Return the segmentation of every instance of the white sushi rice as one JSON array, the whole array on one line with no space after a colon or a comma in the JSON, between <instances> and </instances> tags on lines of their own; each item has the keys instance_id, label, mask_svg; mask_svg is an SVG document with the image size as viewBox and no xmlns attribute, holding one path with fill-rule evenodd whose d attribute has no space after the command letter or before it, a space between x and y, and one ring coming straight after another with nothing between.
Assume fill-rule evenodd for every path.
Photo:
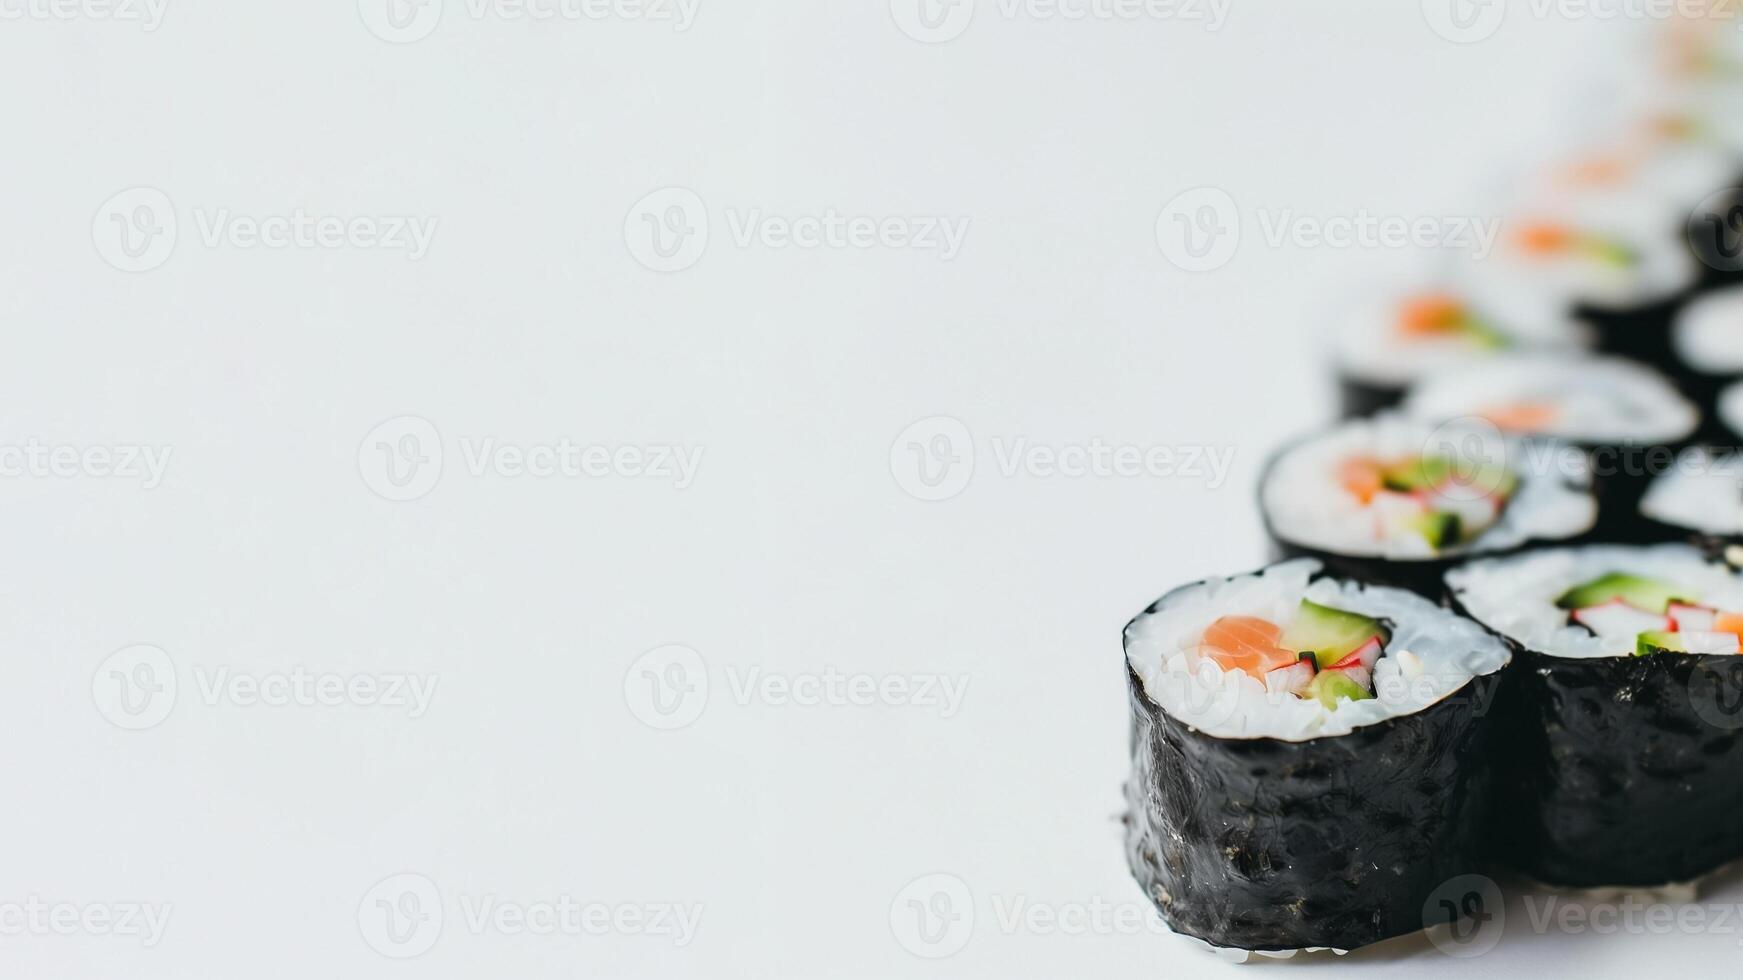
<instances>
[{"instance_id":1,"label":"white sushi rice","mask_svg":"<svg viewBox=\"0 0 1743 980\"><path fill-rule=\"evenodd\" d=\"M1703 448L1690 450L1680 455L1673 467L1655 479L1642 501L1641 512L1653 520L1711 535L1730 536L1743 534L1743 458L1733 454L1720 455Z\"/></svg>"},{"instance_id":2,"label":"white sushi rice","mask_svg":"<svg viewBox=\"0 0 1743 980\"><path fill-rule=\"evenodd\" d=\"M1743 373L1743 286L1734 286L1704 295L1692 301L1678 316L1673 327L1673 341L1676 352L1684 364L1705 374L1719 375Z\"/></svg>"},{"instance_id":3,"label":"white sushi rice","mask_svg":"<svg viewBox=\"0 0 1743 980\"><path fill-rule=\"evenodd\" d=\"M1743 580L1724 566L1706 560L1696 548L1685 545L1663 545L1646 547L1600 546L1546 550L1513 557L1472 562L1448 574L1447 582L1464 608L1481 623L1534 651L1562 658L1593 658L1633 656L1637 637L1630 635L1595 636L1583 626L1569 624L1569 611L1556 606L1556 600L1570 589L1611 573L1626 573L1673 584L1687 592L1687 599L1725 610L1743 611Z\"/></svg>"},{"instance_id":4,"label":"white sushi rice","mask_svg":"<svg viewBox=\"0 0 1743 980\"><path fill-rule=\"evenodd\" d=\"M1504 438L1493 427L1476 424L1435 425L1394 414L1346 422L1327 433L1288 448L1267 471L1260 492L1261 505L1274 533L1289 543L1347 556L1413 560L1506 550L1533 540L1564 540L1591 529L1598 509L1590 492L1589 464L1583 453L1566 446ZM1471 541L1437 551L1421 533L1385 524L1385 515L1344 489L1338 479L1338 465L1353 457L1391 458L1426 454L1446 455L1465 463L1501 465L1519 477L1519 487L1497 521Z\"/></svg>"},{"instance_id":5,"label":"white sushi rice","mask_svg":"<svg viewBox=\"0 0 1743 980\"><path fill-rule=\"evenodd\" d=\"M1462 331L1430 336L1407 336L1399 327L1400 311L1413 296L1448 295L1460 300L1486 325L1503 335L1509 344L1520 347L1547 347L1577 351L1590 345L1590 328L1570 317L1564 304L1540 290L1457 286L1448 282L1423 281L1417 289L1369 289L1338 316L1334 338L1336 362L1342 374L1373 384L1402 387L1432 372L1481 363L1505 351Z\"/></svg>"},{"instance_id":6,"label":"white sushi rice","mask_svg":"<svg viewBox=\"0 0 1743 980\"><path fill-rule=\"evenodd\" d=\"M1726 388L1721 394L1717 402L1716 411L1719 420L1733 436L1743 440L1743 382Z\"/></svg>"},{"instance_id":7,"label":"white sushi rice","mask_svg":"<svg viewBox=\"0 0 1743 980\"><path fill-rule=\"evenodd\" d=\"M1554 421L1537 434L1583 443L1608 445L1674 443L1692 436L1700 421L1699 410L1662 375L1650 368L1619 358L1569 358L1540 354L1519 353L1496 359L1476 369L1455 372L1427 380L1407 397L1403 409L1412 416L1432 421L1478 418L1516 404L1543 404L1555 408Z\"/></svg>"},{"instance_id":8,"label":"white sushi rice","mask_svg":"<svg viewBox=\"0 0 1743 980\"><path fill-rule=\"evenodd\" d=\"M1511 659L1505 645L1475 624L1399 588L1367 587L1325 578L1309 582L1322 566L1314 560L1301 559L1272 566L1262 572L1199 583L1176 592L1128 626L1125 636L1127 659L1149 699L1178 720L1207 735L1236 739L1271 738L1296 742L1349 733L1361 727L1420 712L1463 689L1475 677L1499 671ZM1335 709L1285 693L1269 694L1262 682L1242 671L1226 671L1196 651L1204 630L1222 616L1255 616L1286 627L1292 621L1303 598L1337 609L1390 620L1393 635L1374 671L1375 699L1339 702Z\"/></svg>"}]
</instances>

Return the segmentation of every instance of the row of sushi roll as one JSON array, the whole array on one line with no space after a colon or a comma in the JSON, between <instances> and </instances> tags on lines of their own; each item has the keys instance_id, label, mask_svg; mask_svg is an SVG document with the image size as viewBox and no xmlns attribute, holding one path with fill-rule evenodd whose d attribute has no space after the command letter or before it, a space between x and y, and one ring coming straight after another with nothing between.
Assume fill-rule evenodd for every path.
<instances>
[{"instance_id":1,"label":"row of sushi roll","mask_svg":"<svg viewBox=\"0 0 1743 980\"><path fill-rule=\"evenodd\" d=\"M1678 896L1743 858L1743 447L1743 29L1727 14L1677 22L1655 39L1649 79L1630 79L1626 123L1516 182L1493 252L1448 257L1402 287L1372 291L1340 317L1333 349L1343 418L1276 451L1259 478L1258 503L1275 565L1170 591L1130 622L1122 635L1133 728L1125 826L1128 867L1170 927L1231 955L1348 951L1450 922L1457 904L1434 901L1446 882L1498 869L1565 889L1641 889Z\"/></svg>"}]
</instances>

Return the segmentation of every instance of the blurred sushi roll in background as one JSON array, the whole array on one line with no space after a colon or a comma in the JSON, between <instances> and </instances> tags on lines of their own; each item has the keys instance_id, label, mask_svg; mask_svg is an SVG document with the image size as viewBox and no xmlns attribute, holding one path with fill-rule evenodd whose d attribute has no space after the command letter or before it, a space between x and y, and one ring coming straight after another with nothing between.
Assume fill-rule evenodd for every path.
<instances>
[{"instance_id":1,"label":"blurred sushi roll in background","mask_svg":"<svg viewBox=\"0 0 1743 980\"><path fill-rule=\"evenodd\" d=\"M1703 414L1702 439L1717 445L1738 446L1739 438L1733 429L1725 425L1720 406L1720 398L1726 387L1743 375L1743 284L1716 290L1694 298L1677 316L1673 324L1671 337L1674 360L1669 369L1689 398L1697 403Z\"/></svg>"},{"instance_id":2,"label":"blurred sushi roll in background","mask_svg":"<svg viewBox=\"0 0 1743 980\"><path fill-rule=\"evenodd\" d=\"M1620 358L1564 358L1534 354L1521 354L1494 361L1480 368L1438 376L1415 388L1404 404L1406 413L1424 422L1483 421L1509 433L1553 438L1574 444L1587 453L1599 506L1596 535L1625 541L1649 541L1651 532L1640 517L1639 504L1651 482L1674 464L1680 451L1689 446L1701 423L1700 411L1665 377L1651 368Z\"/></svg>"},{"instance_id":3,"label":"blurred sushi roll in background","mask_svg":"<svg viewBox=\"0 0 1743 980\"><path fill-rule=\"evenodd\" d=\"M1447 913L1428 899L1446 880L1478 870L1492 777L1489 704L1511 655L1504 644L1474 624L1411 592L1325 577L1318 562L1302 560L1175 589L1137 616L1123 631L1133 730L1125 841L1130 869L1172 929L1220 948L1282 954L1315 949L1350 950L1437 924Z\"/></svg>"},{"instance_id":4,"label":"blurred sushi roll in background","mask_svg":"<svg viewBox=\"0 0 1743 980\"><path fill-rule=\"evenodd\" d=\"M1654 481L1641 503L1642 516L1659 530L1658 537L1668 540L1682 539L1700 546L1705 553L1734 567L1743 567L1743 457L1733 452L1722 453L1700 446L1681 454L1675 466Z\"/></svg>"},{"instance_id":5,"label":"blurred sushi roll in background","mask_svg":"<svg viewBox=\"0 0 1743 980\"><path fill-rule=\"evenodd\" d=\"M1534 542L1563 542L1591 531L1598 515L1587 460L1573 447L1503 437L1492 427L1459 424L1441 425L1389 414L1343 423L1292 445L1272 458L1260 479L1260 507L1275 558L1311 557L1340 574L1439 596L1445 571L1468 556L1507 552Z\"/></svg>"},{"instance_id":6,"label":"blurred sushi roll in background","mask_svg":"<svg viewBox=\"0 0 1743 980\"><path fill-rule=\"evenodd\" d=\"M1500 772L1494 835L1500 853L1514 868L1543 883L1576 888L1655 887L1690 883L1743 857L1743 706L1735 696L1743 687L1743 583L1734 572L1682 544L1650 547L1590 546L1473 562L1447 576L1455 607L1507 639L1518 658L1502 702Z\"/></svg>"},{"instance_id":7,"label":"blurred sushi roll in background","mask_svg":"<svg viewBox=\"0 0 1743 980\"><path fill-rule=\"evenodd\" d=\"M1510 350L1543 348L1579 352L1590 344L1590 328L1576 321L1556 298L1534 289L1488 290L1472 283L1455 284L1448 275L1406 289L1370 290L1339 317L1333 337L1342 415L1360 417L1398 406L1412 385L1438 373L1479 364Z\"/></svg>"}]
</instances>

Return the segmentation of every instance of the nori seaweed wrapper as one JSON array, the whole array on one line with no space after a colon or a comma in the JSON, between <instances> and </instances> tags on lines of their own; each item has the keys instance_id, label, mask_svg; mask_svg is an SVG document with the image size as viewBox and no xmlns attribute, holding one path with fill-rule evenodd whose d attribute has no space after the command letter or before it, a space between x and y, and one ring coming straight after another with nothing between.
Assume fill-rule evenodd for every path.
<instances>
[{"instance_id":1,"label":"nori seaweed wrapper","mask_svg":"<svg viewBox=\"0 0 1743 980\"><path fill-rule=\"evenodd\" d=\"M1508 693L1499 710L1500 769L1494 831L1497 854L1518 871L1547 884L1569 887L1650 887L1691 881L1743 857L1743 657L1667 653L1649 657L1560 658L1530 651L1519 651Z\"/></svg>"},{"instance_id":2,"label":"nori seaweed wrapper","mask_svg":"<svg viewBox=\"0 0 1743 980\"><path fill-rule=\"evenodd\" d=\"M1395 408L1401 404L1409 389L1409 385L1388 385L1364 380L1349 373L1340 371L1338 377L1338 389L1341 419L1350 419L1364 417Z\"/></svg>"},{"instance_id":3,"label":"nori seaweed wrapper","mask_svg":"<svg viewBox=\"0 0 1743 980\"><path fill-rule=\"evenodd\" d=\"M1133 722L1126 836L1127 861L1136 879L1174 930L1216 946L1251 950L1354 949L1449 921L1450 912L1430 899L1448 880L1479 870L1479 847L1492 794L1488 708L1503 672L1475 678L1466 687L1417 714L1387 720L1346 734L1293 743L1273 738L1227 739L1204 734L1165 712L1149 696L1128 662L1127 679Z\"/></svg>"},{"instance_id":4,"label":"nori seaweed wrapper","mask_svg":"<svg viewBox=\"0 0 1743 980\"><path fill-rule=\"evenodd\" d=\"M1575 316L1593 326L1596 351L1621 356L1662 368L1674 363L1675 359L1672 349L1671 327L1676 315L1693 291L1682 292L1662 300L1630 307L1610 308L1582 304L1575 307Z\"/></svg>"},{"instance_id":5,"label":"nori seaweed wrapper","mask_svg":"<svg viewBox=\"0 0 1743 980\"><path fill-rule=\"evenodd\" d=\"M1641 502L1655 480L1674 467L1679 456L1694 444L1690 439L1672 443L1576 443L1577 447L1586 454L1591 463L1593 476L1593 491L1598 503L1598 520L1589 537L1593 541L1616 543L1648 543L1663 540L1661 528L1641 513Z\"/></svg>"}]
</instances>

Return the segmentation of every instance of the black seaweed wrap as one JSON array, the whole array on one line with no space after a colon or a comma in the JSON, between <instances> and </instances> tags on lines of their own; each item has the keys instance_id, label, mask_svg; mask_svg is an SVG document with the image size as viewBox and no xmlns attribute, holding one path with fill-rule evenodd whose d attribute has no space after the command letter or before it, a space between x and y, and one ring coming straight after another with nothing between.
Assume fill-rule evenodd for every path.
<instances>
[{"instance_id":1,"label":"black seaweed wrap","mask_svg":"<svg viewBox=\"0 0 1743 980\"><path fill-rule=\"evenodd\" d=\"M1563 658L1521 651L1502 713L1496 840L1502 857L1524 874L1548 884L1573 887L1650 886L1689 882L1743 857L1743 657L1668 653L1649 657Z\"/></svg>"},{"instance_id":2,"label":"black seaweed wrap","mask_svg":"<svg viewBox=\"0 0 1743 980\"><path fill-rule=\"evenodd\" d=\"M1152 701L1128 663L1127 676L1133 720L1131 778L1127 784L1126 849L1131 871L1172 928L1216 946L1253 950L1354 949L1447 921L1443 909L1425 907L1436 889L1454 877L1479 871L1478 852L1491 794L1487 706L1502 673L1479 677L1452 696L1415 715L1395 718L1345 734L1294 743L1271 738L1225 739L1203 734L1168 714Z\"/></svg>"}]
</instances>

